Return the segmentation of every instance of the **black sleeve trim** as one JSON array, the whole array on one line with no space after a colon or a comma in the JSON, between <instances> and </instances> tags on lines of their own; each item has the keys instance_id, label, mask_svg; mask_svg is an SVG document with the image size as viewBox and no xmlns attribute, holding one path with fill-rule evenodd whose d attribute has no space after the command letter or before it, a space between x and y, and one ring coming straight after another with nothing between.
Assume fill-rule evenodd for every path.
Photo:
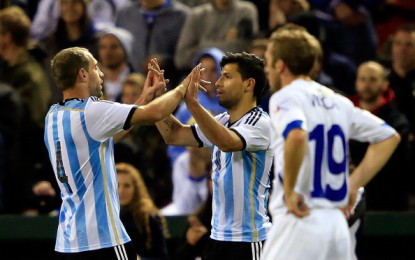
<instances>
[{"instance_id":1,"label":"black sleeve trim","mask_svg":"<svg viewBox=\"0 0 415 260\"><path fill-rule=\"evenodd\" d=\"M244 137L236 130L232 128L230 129L228 129L234 132L241 140L243 144L243 148L240 150L242 151L246 149L246 141Z\"/></svg>"},{"instance_id":2,"label":"black sleeve trim","mask_svg":"<svg viewBox=\"0 0 415 260\"><path fill-rule=\"evenodd\" d=\"M203 147L203 143L201 139L199 137L196 130L195 125L191 125L191 129L194 136L196 140L199 144L199 147Z\"/></svg>"},{"instance_id":3,"label":"black sleeve trim","mask_svg":"<svg viewBox=\"0 0 415 260\"><path fill-rule=\"evenodd\" d=\"M131 126L131 119L134 113L137 108L138 107L133 107L130 111L127 117L123 127L124 130L128 130Z\"/></svg>"}]
</instances>

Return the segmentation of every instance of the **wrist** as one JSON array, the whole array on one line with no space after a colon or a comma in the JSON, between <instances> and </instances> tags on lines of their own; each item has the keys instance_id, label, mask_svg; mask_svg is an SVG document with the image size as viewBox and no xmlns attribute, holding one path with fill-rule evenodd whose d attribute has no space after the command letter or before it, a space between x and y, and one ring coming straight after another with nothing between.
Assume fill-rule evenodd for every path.
<instances>
[{"instance_id":1,"label":"wrist","mask_svg":"<svg viewBox=\"0 0 415 260\"><path fill-rule=\"evenodd\" d=\"M177 91L181 94L181 95L183 99L186 93L186 87L182 84L178 85L175 89Z\"/></svg>"}]
</instances>

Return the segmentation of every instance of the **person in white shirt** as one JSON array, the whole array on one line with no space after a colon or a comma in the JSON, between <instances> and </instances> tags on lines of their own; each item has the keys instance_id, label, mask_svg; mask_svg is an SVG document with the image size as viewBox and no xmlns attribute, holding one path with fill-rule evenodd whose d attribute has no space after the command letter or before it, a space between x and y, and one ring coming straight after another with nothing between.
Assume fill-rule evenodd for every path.
<instances>
[{"instance_id":1,"label":"person in white shirt","mask_svg":"<svg viewBox=\"0 0 415 260\"><path fill-rule=\"evenodd\" d=\"M292 25L280 29L273 33L267 46L266 56L266 69L271 90L275 93L271 96L269 109L273 128L273 135L276 139L274 167L274 184L269 207L273 220L273 224L261 258L265 260L282 259L310 259L314 260L351 259L350 235L345 215L349 216L353 208L358 189L369 182L390 157L401 139L394 129L375 116L354 106L348 99L313 81L308 76L320 47L318 41L302 27ZM370 143L365 157L349 178L348 142L349 138Z\"/></svg>"}]
</instances>

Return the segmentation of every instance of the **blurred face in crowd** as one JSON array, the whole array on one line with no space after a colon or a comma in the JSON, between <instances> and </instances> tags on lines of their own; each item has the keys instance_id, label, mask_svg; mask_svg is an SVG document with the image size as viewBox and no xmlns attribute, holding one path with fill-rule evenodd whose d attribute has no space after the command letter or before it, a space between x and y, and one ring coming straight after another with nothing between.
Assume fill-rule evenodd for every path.
<instances>
[{"instance_id":1,"label":"blurred face in crowd","mask_svg":"<svg viewBox=\"0 0 415 260\"><path fill-rule=\"evenodd\" d=\"M120 204L121 206L125 206L131 203L134 193L134 189L133 178L129 174L123 173L118 173L118 191L120 200Z\"/></svg>"},{"instance_id":2,"label":"blurred face in crowd","mask_svg":"<svg viewBox=\"0 0 415 260\"><path fill-rule=\"evenodd\" d=\"M84 14L85 10L84 5L81 0L60 0L60 8L61 18L67 23L77 23L81 18Z\"/></svg>"},{"instance_id":3,"label":"blurred face in crowd","mask_svg":"<svg viewBox=\"0 0 415 260\"><path fill-rule=\"evenodd\" d=\"M275 92L281 89L282 85L280 75L278 71L277 70L275 62L274 64L273 45L274 43L271 42L267 44L267 49L265 53L265 72L266 70L267 77L271 92Z\"/></svg>"},{"instance_id":4,"label":"blurred face in crowd","mask_svg":"<svg viewBox=\"0 0 415 260\"><path fill-rule=\"evenodd\" d=\"M100 61L103 66L108 68L113 69L117 68L126 62L126 57L125 52L119 40L114 36L110 34L109 34L100 38L99 43L99 48L98 52Z\"/></svg>"},{"instance_id":5,"label":"blurred face in crowd","mask_svg":"<svg viewBox=\"0 0 415 260\"><path fill-rule=\"evenodd\" d=\"M218 79L219 72L218 74L216 63L214 59L210 57L203 57L200 61L202 67L206 70L203 72L201 78L204 80L209 81L213 84L206 84L202 82L201 84L208 90L208 95L212 97L216 94L214 84Z\"/></svg>"},{"instance_id":6,"label":"blurred face in crowd","mask_svg":"<svg viewBox=\"0 0 415 260\"><path fill-rule=\"evenodd\" d=\"M163 5L165 1L166 0L139 0L141 4L144 8L150 9L154 9L159 7Z\"/></svg>"},{"instance_id":7,"label":"blurred face in crowd","mask_svg":"<svg viewBox=\"0 0 415 260\"><path fill-rule=\"evenodd\" d=\"M7 46L10 44L11 38L11 34L9 33L3 32L1 26L0 28L0 56L4 57L5 51L7 50Z\"/></svg>"},{"instance_id":8,"label":"blurred face in crowd","mask_svg":"<svg viewBox=\"0 0 415 260\"><path fill-rule=\"evenodd\" d=\"M136 102L140 95L140 92L138 87L134 85L130 84L124 84L121 97L121 102L127 104L133 104Z\"/></svg>"},{"instance_id":9,"label":"blurred face in crowd","mask_svg":"<svg viewBox=\"0 0 415 260\"><path fill-rule=\"evenodd\" d=\"M358 69L357 77L356 82L356 90L361 100L368 102L373 102L377 100L387 88L388 83L385 77L384 72L384 68L380 64L373 62L362 63Z\"/></svg>"},{"instance_id":10,"label":"blurred face in crowd","mask_svg":"<svg viewBox=\"0 0 415 260\"><path fill-rule=\"evenodd\" d=\"M90 95L98 97L102 96L102 86L104 74L101 71L98 66L98 63L94 57L88 52L86 54L89 60L89 70L90 71L86 72L88 76L88 84Z\"/></svg>"},{"instance_id":11,"label":"blurred face in crowd","mask_svg":"<svg viewBox=\"0 0 415 260\"><path fill-rule=\"evenodd\" d=\"M214 3L217 8L222 9L220 10L226 9L230 6L233 0L214 0Z\"/></svg>"},{"instance_id":12,"label":"blurred face in crowd","mask_svg":"<svg viewBox=\"0 0 415 260\"><path fill-rule=\"evenodd\" d=\"M415 68L415 32L397 31L394 37L392 47L392 60L395 66L397 66L402 69L407 71Z\"/></svg>"}]
</instances>

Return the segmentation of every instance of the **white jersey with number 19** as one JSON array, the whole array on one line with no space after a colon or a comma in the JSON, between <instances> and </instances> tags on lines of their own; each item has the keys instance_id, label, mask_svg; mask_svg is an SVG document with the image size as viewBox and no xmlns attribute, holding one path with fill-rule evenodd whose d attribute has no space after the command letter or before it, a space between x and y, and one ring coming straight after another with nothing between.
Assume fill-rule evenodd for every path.
<instances>
[{"instance_id":1,"label":"white jersey with number 19","mask_svg":"<svg viewBox=\"0 0 415 260\"><path fill-rule=\"evenodd\" d=\"M291 130L297 128L303 129L309 133L306 154L297 178L295 190L304 196L306 205L311 208L339 208L346 205L348 198L348 177L349 173L348 140L352 139L363 142L376 143L384 140L394 135L396 131L379 118L354 106L348 99L313 81L298 79L274 94L270 100L270 114L273 126L276 133L275 162L274 168L275 172L274 187L270 201L270 211L272 215L287 212L283 199L283 186L284 174L283 170L284 142Z\"/></svg>"}]
</instances>

